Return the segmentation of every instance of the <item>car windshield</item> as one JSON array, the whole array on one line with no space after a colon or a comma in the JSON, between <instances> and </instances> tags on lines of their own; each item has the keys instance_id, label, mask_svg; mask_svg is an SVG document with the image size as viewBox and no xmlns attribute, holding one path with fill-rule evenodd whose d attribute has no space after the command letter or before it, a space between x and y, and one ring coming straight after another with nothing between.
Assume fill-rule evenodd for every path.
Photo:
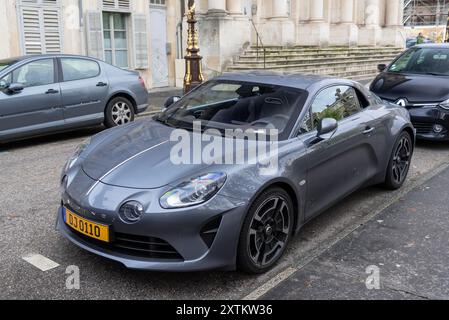
<instances>
[{"instance_id":1,"label":"car windshield","mask_svg":"<svg viewBox=\"0 0 449 320\"><path fill-rule=\"evenodd\" d=\"M390 66L389 71L396 73L425 74L441 76L449 76L449 49L443 48L414 48L407 51L401 56Z\"/></svg>"},{"instance_id":2,"label":"car windshield","mask_svg":"<svg viewBox=\"0 0 449 320\"><path fill-rule=\"evenodd\" d=\"M294 124L294 120L299 114L307 97L307 92L299 89L275 85L244 82L220 81L212 81L205 84L188 94L164 112L159 115L156 119L170 126L192 130L194 121L200 121L203 130L208 129L217 129L222 132L226 129L250 129L259 130L278 129L279 135L288 134L288 128Z\"/></svg>"},{"instance_id":3,"label":"car windshield","mask_svg":"<svg viewBox=\"0 0 449 320\"><path fill-rule=\"evenodd\" d=\"M12 65L18 61L12 60L0 60L0 71L1 71L6 68Z\"/></svg>"}]
</instances>

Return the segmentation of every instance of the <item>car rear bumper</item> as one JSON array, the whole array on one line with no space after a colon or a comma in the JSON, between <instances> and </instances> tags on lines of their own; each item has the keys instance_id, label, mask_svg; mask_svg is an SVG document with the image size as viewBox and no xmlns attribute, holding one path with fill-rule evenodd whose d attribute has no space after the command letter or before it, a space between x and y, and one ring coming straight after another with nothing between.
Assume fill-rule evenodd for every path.
<instances>
[{"instance_id":1,"label":"car rear bumper","mask_svg":"<svg viewBox=\"0 0 449 320\"><path fill-rule=\"evenodd\" d=\"M445 141L449 141L449 110L447 111L441 109L437 107L429 107L425 108L424 107L420 108L410 108L409 110L411 117L412 122L417 131L417 138L422 140ZM436 132L434 125L441 125L444 129L440 132Z\"/></svg>"},{"instance_id":2,"label":"car rear bumper","mask_svg":"<svg viewBox=\"0 0 449 320\"><path fill-rule=\"evenodd\" d=\"M143 113L144 112L148 109L149 105L147 102L146 104L144 104L138 105L136 109L137 109L137 114Z\"/></svg>"}]
</instances>

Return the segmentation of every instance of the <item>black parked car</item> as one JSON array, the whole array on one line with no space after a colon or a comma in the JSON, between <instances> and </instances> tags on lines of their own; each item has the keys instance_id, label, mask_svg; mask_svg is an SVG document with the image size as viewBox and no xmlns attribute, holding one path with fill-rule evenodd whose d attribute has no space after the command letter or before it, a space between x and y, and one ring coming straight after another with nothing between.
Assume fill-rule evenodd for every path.
<instances>
[{"instance_id":1,"label":"black parked car","mask_svg":"<svg viewBox=\"0 0 449 320\"><path fill-rule=\"evenodd\" d=\"M449 44L423 44L412 48L406 51L388 66L384 65L378 65L381 72L371 84L370 90L385 100L401 105L409 110L414 125L417 130L417 138L429 140L449 141Z\"/></svg>"}]
</instances>

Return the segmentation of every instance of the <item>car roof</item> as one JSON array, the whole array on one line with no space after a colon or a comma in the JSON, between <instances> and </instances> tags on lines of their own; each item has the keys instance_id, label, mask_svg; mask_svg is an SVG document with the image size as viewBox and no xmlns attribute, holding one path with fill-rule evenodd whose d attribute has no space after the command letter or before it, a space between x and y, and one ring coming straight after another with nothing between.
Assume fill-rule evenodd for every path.
<instances>
[{"instance_id":1,"label":"car roof","mask_svg":"<svg viewBox=\"0 0 449 320\"><path fill-rule=\"evenodd\" d=\"M424 44L420 44L415 46L417 48L427 48L444 49L449 49L449 43L428 43Z\"/></svg>"},{"instance_id":2,"label":"car roof","mask_svg":"<svg viewBox=\"0 0 449 320\"><path fill-rule=\"evenodd\" d=\"M97 60L97 59L90 57L80 55L64 54L43 54L41 55L26 55L14 57L12 57L5 59L0 60L0 62L12 61L19 62L27 60L30 60L42 58L66 57L79 58L86 58L90 59Z\"/></svg>"},{"instance_id":3,"label":"car roof","mask_svg":"<svg viewBox=\"0 0 449 320\"><path fill-rule=\"evenodd\" d=\"M344 79L340 79L332 77L319 75L302 74L298 73L288 72L264 71L247 71L249 72L225 73L213 79L215 80L230 81L238 81L258 83L276 85L299 89L306 90L312 85L325 82L330 83L337 81L340 82L344 82L348 84L352 83L352 81Z\"/></svg>"}]
</instances>

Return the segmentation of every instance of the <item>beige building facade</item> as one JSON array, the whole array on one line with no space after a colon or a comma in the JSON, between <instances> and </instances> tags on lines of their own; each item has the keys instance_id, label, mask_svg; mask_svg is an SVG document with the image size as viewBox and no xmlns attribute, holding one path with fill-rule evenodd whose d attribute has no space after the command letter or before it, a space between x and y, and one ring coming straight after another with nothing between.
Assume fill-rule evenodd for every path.
<instances>
[{"instance_id":1,"label":"beige building facade","mask_svg":"<svg viewBox=\"0 0 449 320\"><path fill-rule=\"evenodd\" d=\"M180 85L182 80L184 65L182 58L185 48L185 20L183 16L187 0L3 0L0 10L0 28L2 35L0 46L0 59L27 54L56 53L78 54L93 56L120 67L138 70L151 88ZM293 45L310 46L404 46L403 16L404 0L196 0L201 52L206 75L210 76L223 71L236 55L251 44L255 44L257 38L266 46L289 46Z\"/></svg>"},{"instance_id":2,"label":"beige building facade","mask_svg":"<svg viewBox=\"0 0 449 320\"><path fill-rule=\"evenodd\" d=\"M0 11L0 30L2 30L2 40L0 44L0 59L14 56L51 53L75 54L92 56L106 61L119 67L137 70L142 74L150 88L169 86L175 84L175 62L177 51L177 26L182 17L180 1L172 0L2 0Z\"/></svg>"}]
</instances>

